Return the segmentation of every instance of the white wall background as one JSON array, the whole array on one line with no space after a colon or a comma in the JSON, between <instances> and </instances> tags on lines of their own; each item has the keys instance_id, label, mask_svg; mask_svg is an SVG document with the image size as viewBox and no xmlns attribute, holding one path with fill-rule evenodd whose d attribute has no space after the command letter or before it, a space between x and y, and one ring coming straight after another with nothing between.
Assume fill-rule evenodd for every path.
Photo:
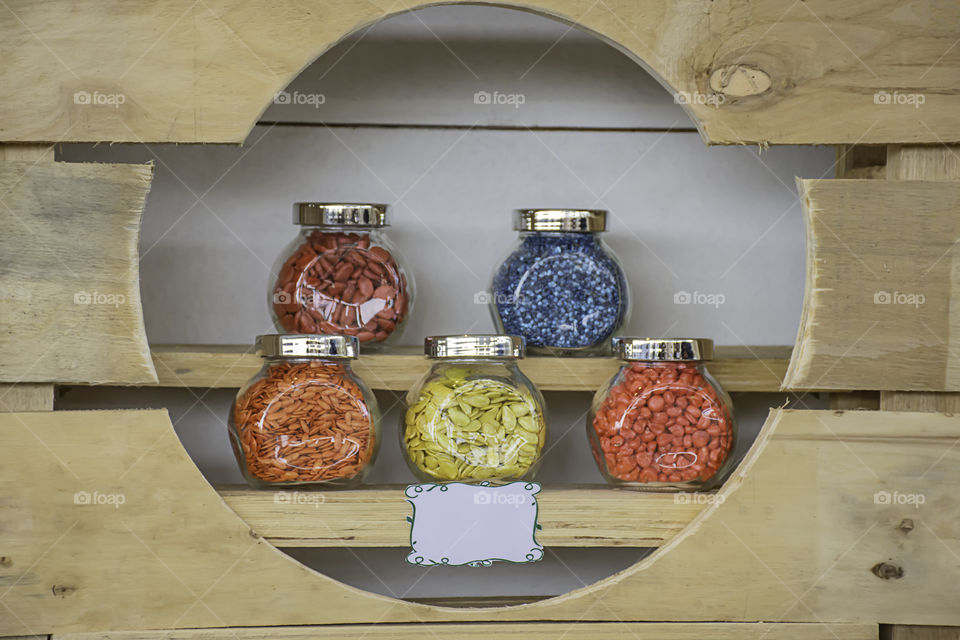
<instances>
[{"instance_id":1,"label":"white wall background","mask_svg":"<svg viewBox=\"0 0 960 640\"><path fill-rule=\"evenodd\" d=\"M323 104L274 104L242 147L150 145L65 145L60 154L64 161L156 162L156 175L142 224L141 283L147 333L152 343L251 343L255 335L272 331L265 300L275 259L296 231L291 222L291 203L298 200L380 201L393 204L391 236L417 277L417 300L404 339L418 345L426 334L492 331L489 312L473 301L517 236L511 229L511 210L520 207L600 207L612 211L606 240L625 264L635 305L628 333L715 338L719 344L793 344L803 292L805 249L794 177L832 176L832 148L707 148L674 97L636 64L592 36L538 16L494 7L437 7L396 17L348 38L309 67L287 88L292 99ZM327 574L378 592L411 597L496 594L550 594L564 592L630 565L640 551L566 550L533 567L424 570L403 564L404 549L363 551L317 550L297 554ZM162 406L169 409L186 447L211 482L240 482L222 423L233 395L227 391L70 389L59 401L59 408ZM552 445L540 478L544 482L601 482L589 454L583 425L589 394L548 394ZM373 482L410 482L396 445L397 394L383 393L385 445L372 477ZM768 407L783 403L783 396L752 395L735 398L744 434L756 434ZM673 296L680 291L723 295L723 305L675 305ZM475 103L477 91L512 95L521 105Z\"/></svg>"}]
</instances>

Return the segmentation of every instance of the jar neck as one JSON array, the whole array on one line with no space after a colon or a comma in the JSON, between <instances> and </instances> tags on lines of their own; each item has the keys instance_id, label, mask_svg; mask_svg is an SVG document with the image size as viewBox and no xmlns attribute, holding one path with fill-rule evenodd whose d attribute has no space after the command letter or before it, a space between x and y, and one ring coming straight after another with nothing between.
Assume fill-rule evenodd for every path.
<instances>
[{"instance_id":1,"label":"jar neck","mask_svg":"<svg viewBox=\"0 0 960 640\"><path fill-rule=\"evenodd\" d=\"M308 235L316 231L323 233L328 233L368 235L383 229L383 227L360 226L344 225L300 225L302 235Z\"/></svg>"},{"instance_id":2,"label":"jar neck","mask_svg":"<svg viewBox=\"0 0 960 640\"><path fill-rule=\"evenodd\" d=\"M681 370L686 369L702 371L704 368L705 361L701 360L669 361L653 361L632 360L624 362L623 368L638 369L677 369Z\"/></svg>"},{"instance_id":3,"label":"jar neck","mask_svg":"<svg viewBox=\"0 0 960 640\"><path fill-rule=\"evenodd\" d=\"M525 231L519 231L520 238L526 238L533 237L547 239L569 239L592 240L598 240L601 232L597 231L585 232L557 231Z\"/></svg>"},{"instance_id":4,"label":"jar neck","mask_svg":"<svg viewBox=\"0 0 960 640\"><path fill-rule=\"evenodd\" d=\"M574 250L581 248L596 249L603 245L599 232L561 232L521 231L519 235L522 245L533 251L554 250Z\"/></svg>"},{"instance_id":5,"label":"jar neck","mask_svg":"<svg viewBox=\"0 0 960 640\"><path fill-rule=\"evenodd\" d=\"M455 357L433 358L432 362L434 366L504 366L508 368L517 368L518 359L514 358L482 357L467 357Z\"/></svg>"},{"instance_id":6,"label":"jar neck","mask_svg":"<svg viewBox=\"0 0 960 640\"><path fill-rule=\"evenodd\" d=\"M350 371L350 358L301 357L279 356L266 356L263 360L267 366L300 365L307 365L318 368L334 368L346 371Z\"/></svg>"}]
</instances>

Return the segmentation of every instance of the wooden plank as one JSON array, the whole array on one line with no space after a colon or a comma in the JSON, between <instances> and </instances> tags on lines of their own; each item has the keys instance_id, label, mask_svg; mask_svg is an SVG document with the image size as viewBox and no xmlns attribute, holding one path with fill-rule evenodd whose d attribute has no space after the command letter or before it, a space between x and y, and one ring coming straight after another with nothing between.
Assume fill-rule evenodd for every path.
<instances>
[{"instance_id":1,"label":"wooden plank","mask_svg":"<svg viewBox=\"0 0 960 640\"><path fill-rule=\"evenodd\" d=\"M411 508L404 497L402 487L384 488L366 488L362 491L340 492L266 492L234 487L219 489L220 496L249 526L276 546L287 547L410 547L410 527L405 518L411 514ZM537 535L538 542L546 546L581 547L658 547L676 535L703 509L713 496L696 496L700 503L685 496L679 501L671 494L642 493L598 487L548 487L537 498L539 509L538 522L543 528Z\"/></svg>"},{"instance_id":2,"label":"wooden plank","mask_svg":"<svg viewBox=\"0 0 960 640\"><path fill-rule=\"evenodd\" d=\"M885 177L889 180L955 180L960 178L960 158L957 154L958 149L945 146L931 147L916 147L890 146L888 150ZM960 394L917 392L883 391L881 395L881 409L897 411L956 412L960 409ZM943 627L913 627L894 625L889 630L889 637L895 640L910 638L914 640L934 640L957 637L957 628ZM951 328L957 326L951 322Z\"/></svg>"},{"instance_id":3,"label":"wooden plank","mask_svg":"<svg viewBox=\"0 0 960 640\"><path fill-rule=\"evenodd\" d=\"M152 355L160 387L239 388L261 368L262 360L251 352L251 347L238 345L153 345ZM729 392L771 392L780 390L787 366L791 347L717 347L717 359L708 364L710 371ZM593 392L612 377L620 363L613 358L573 358L529 357L521 362L521 368L541 390L572 390ZM417 347L400 347L383 354L361 355L354 365L356 372L374 389L407 390L426 372L430 364Z\"/></svg>"},{"instance_id":4,"label":"wooden plank","mask_svg":"<svg viewBox=\"0 0 960 640\"><path fill-rule=\"evenodd\" d=\"M837 160L835 167L835 174L836 178L857 179L883 179L886 174L887 148L883 146L841 145L836 148ZM872 391L850 391L852 392L831 393L829 397L829 407L834 410L879 410L881 401L880 393Z\"/></svg>"},{"instance_id":5,"label":"wooden plank","mask_svg":"<svg viewBox=\"0 0 960 640\"><path fill-rule=\"evenodd\" d=\"M844 390L960 390L960 313L950 301L960 295L960 243L960 182L940 182L860 180L798 180L798 187L804 203L808 253L806 294L798 337L784 385L786 389L805 388Z\"/></svg>"},{"instance_id":6,"label":"wooden plank","mask_svg":"<svg viewBox=\"0 0 960 640\"><path fill-rule=\"evenodd\" d=\"M887 391L881 393L881 409L887 411L908 411L960 413L960 394L952 393L908 392ZM888 636L889 640L960 640L960 627L891 625Z\"/></svg>"},{"instance_id":7,"label":"wooden plank","mask_svg":"<svg viewBox=\"0 0 960 640\"><path fill-rule=\"evenodd\" d=\"M54 400L54 385L44 384L20 383L22 384L0 384L0 412L39 411L46 411L53 410ZM37 163L54 161L53 146L24 144L26 145L0 145L0 161L9 160L19 160Z\"/></svg>"},{"instance_id":8,"label":"wooden plank","mask_svg":"<svg viewBox=\"0 0 960 640\"><path fill-rule=\"evenodd\" d=\"M54 159L54 145L20 144L0 144L0 161L20 161L43 162L52 162Z\"/></svg>"},{"instance_id":9,"label":"wooden plank","mask_svg":"<svg viewBox=\"0 0 960 640\"><path fill-rule=\"evenodd\" d=\"M837 147L837 158L835 174L837 178L856 179L885 179L887 172L887 147L881 146L843 145ZM855 391L846 393L831 393L829 400L830 408L836 410L876 410L881 409L881 392L874 392Z\"/></svg>"},{"instance_id":10,"label":"wooden plank","mask_svg":"<svg viewBox=\"0 0 960 640\"><path fill-rule=\"evenodd\" d=\"M46 411L53 410L54 400L54 385L45 384L19 383L21 384L0 384L0 412L37 411Z\"/></svg>"},{"instance_id":11,"label":"wooden plank","mask_svg":"<svg viewBox=\"0 0 960 640\"><path fill-rule=\"evenodd\" d=\"M138 242L140 217L152 176L152 166L7 161L0 163L0 297L0 329L6 338L0 345L0 382L40 382L137 384L157 381L145 337L139 294Z\"/></svg>"},{"instance_id":12,"label":"wooden plank","mask_svg":"<svg viewBox=\"0 0 960 640\"><path fill-rule=\"evenodd\" d=\"M941 146L931 147L892 146L888 149L886 178L890 180L960 180L960 147ZM882 392L880 409L900 411L960 412L960 394L921 392ZM957 304L951 300L951 331L960 327L957 312L952 312Z\"/></svg>"},{"instance_id":13,"label":"wooden plank","mask_svg":"<svg viewBox=\"0 0 960 640\"><path fill-rule=\"evenodd\" d=\"M886 178L890 180L909 180L913 179L936 180L960 180L960 158L957 147L940 146L936 147L913 147L893 146L888 149ZM920 392L894 392L881 393L881 409L899 411L960 412L960 394ZM960 627L909 626L893 625L890 631L890 640L943 640L960 638ZM957 327L956 323L952 321L951 328Z\"/></svg>"},{"instance_id":14,"label":"wooden plank","mask_svg":"<svg viewBox=\"0 0 960 640\"><path fill-rule=\"evenodd\" d=\"M940 627L905 625L897 625L892 627L889 636L889 640L960 640L960 627Z\"/></svg>"},{"instance_id":15,"label":"wooden plank","mask_svg":"<svg viewBox=\"0 0 960 640\"><path fill-rule=\"evenodd\" d=\"M404 602L360 591L314 572L277 550L234 514L202 477L182 447L165 411L94 411L1 414L0 496L0 537L7 562L0 567L5 603L17 616L0 616L0 634L51 632L370 623L445 622L533 621L820 622L871 622L940 625L960 624L960 562L955 553L960 537L953 510L955 488L960 481L960 417L920 413L774 410L746 458L715 499L683 531L635 566L583 589L530 604L499 609L451 609ZM902 497L923 496L908 503Z\"/></svg>"},{"instance_id":16,"label":"wooden plank","mask_svg":"<svg viewBox=\"0 0 960 640\"><path fill-rule=\"evenodd\" d=\"M51 640L350 640L358 638L373 640L420 640L427 637L436 640L482 640L493 637L508 640L534 640L579 639L618 640L628 637L640 640L877 640L877 626L868 624L845 624L841 625L754 623L737 624L725 623L674 624L670 623L549 623L509 624L491 623L483 624L351 625L347 626L198 629L129 632L56 634Z\"/></svg>"},{"instance_id":17,"label":"wooden plank","mask_svg":"<svg viewBox=\"0 0 960 640\"><path fill-rule=\"evenodd\" d=\"M909 143L960 142L960 91L955 80L960 69L960 50L954 46L960 5L939 2L920 20L897 0L810 0L785 6L781 0L743 0L663 3L658 0L608 0L600 7L590 0L529 0L513 6L578 25L617 47L673 91L691 96L684 106L708 142L718 144ZM294 0L265 4L234 0L127 2L120 0L61 0L39 3L29 0L11 0L0 18L0 56L17 62L0 68L0 82L11 98L0 103L0 140L32 142L107 141L152 142L242 142L275 93L283 89L308 64L346 36L394 13L429 5L426 1L344 0L304 6ZM64 30L62 15L87 16Z\"/></svg>"},{"instance_id":18,"label":"wooden plank","mask_svg":"<svg viewBox=\"0 0 960 640\"><path fill-rule=\"evenodd\" d=\"M892 180L960 180L960 148L948 146L924 147L901 146L897 145L888 148L886 179ZM960 412L960 394L920 392L884 392L881 396L881 409L888 410L942 412ZM951 329L957 328L956 314L951 315ZM936 634L936 628L928 628L932 633ZM956 306L951 302L951 310ZM922 632L917 631L918 638Z\"/></svg>"},{"instance_id":19,"label":"wooden plank","mask_svg":"<svg viewBox=\"0 0 960 640\"><path fill-rule=\"evenodd\" d=\"M927 147L892 145L888 148L886 179L891 180L960 180L960 146L954 145L942 145Z\"/></svg>"},{"instance_id":20,"label":"wooden plank","mask_svg":"<svg viewBox=\"0 0 960 640\"><path fill-rule=\"evenodd\" d=\"M904 411L927 412L960 413L960 394L950 393L922 392L904 392L889 391L881 393L879 409L887 411Z\"/></svg>"}]
</instances>

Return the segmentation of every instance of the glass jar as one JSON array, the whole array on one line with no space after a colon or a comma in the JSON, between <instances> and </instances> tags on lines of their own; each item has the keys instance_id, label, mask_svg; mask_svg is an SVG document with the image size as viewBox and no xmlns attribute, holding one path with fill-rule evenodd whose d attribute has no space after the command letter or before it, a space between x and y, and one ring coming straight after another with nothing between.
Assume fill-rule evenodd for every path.
<instances>
[{"instance_id":1,"label":"glass jar","mask_svg":"<svg viewBox=\"0 0 960 640\"><path fill-rule=\"evenodd\" d=\"M608 351L610 338L622 328L629 314L629 294L624 272L616 257L603 243L599 234L606 230L606 210L516 210L514 228L520 231L520 243L495 271L489 296L492 315L498 331L524 336L529 351L567 355L590 355Z\"/></svg>"},{"instance_id":2,"label":"glass jar","mask_svg":"<svg viewBox=\"0 0 960 640\"><path fill-rule=\"evenodd\" d=\"M524 356L524 345L521 337L502 335L429 336L425 341L425 354L434 361L430 371L407 393L404 424L400 430L401 446L410 469L421 481L470 481L531 479L538 468L546 434L542 395L517 366L516 361Z\"/></svg>"},{"instance_id":3,"label":"glass jar","mask_svg":"<svg viewBox=\"0 0 960 640\"><path fill-rule=\"evenodd\" d=\"M596 393L587 422L587 430L594 457L602 473L610 484L644 487L651 490L678 491L705 490L719 485L732 464L736 433L736 427L729 397L706 370L704 361L712 359L713 341L706 339L660 339L618 338L613 341L616 355L626 362L606 386Z\"/></svg>"},{"instance_id":4,"label":"glass jar","mask_svg":"<svg viewBox=\"0 0 960 640\"><path fill-rule=\"evenodd\" d=\"M398 337L413 304L414 290L413 278L402 266L396 250L381 229L387 226L387 206L380 204L347 204L295 203L294 222L302 227L300 234L285 250L274 269L278 276L271 290L269 302L275 325L280 332L353 336L369 347Z\"/></svg>"},{"instance_id":5,"label":"glass jar","mask_svg":"<svg viewBox=\"0 0 960 640\"><path fill-rule=\"evenodd\" d=\"M238 393L231 409L228 426L234 453L247 482L255 487L314 484L351 486L359 483L366 475L376 455L380 439L380 416L376 400L369 388L351 370L349 360L357 357L358 343L354 337L310 335L264 335L257 338L256 351L265 361L263 367Z\"/></svg>"}]
</instances>

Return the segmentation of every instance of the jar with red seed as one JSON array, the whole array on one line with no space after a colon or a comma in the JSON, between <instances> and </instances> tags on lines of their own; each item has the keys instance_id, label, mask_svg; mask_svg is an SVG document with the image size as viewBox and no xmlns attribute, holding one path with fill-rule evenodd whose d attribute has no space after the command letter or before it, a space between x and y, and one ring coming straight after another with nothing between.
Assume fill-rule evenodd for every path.
<instances>
[{"instance_id":1,"label":"jar with red seed","mask_svg":"<svg viewBox=\"0 0 960 640\"><path fill-rule=\"evenodd\" d=\"M723 479L733 462L736 428L730 398L707 371L704 362L712 359L713 341L708 339L663 339L617 338L613 342L614 352L625 363L607 385L596 393L587 422L587 430L594 457L601 471L610 484L666 491L694 491L715 488Z\"/></svg>"},{"instance_id":2,"label":"jar with red seed","mask_svg":"<svg viewBox=\"0 0 960 640\"><path fill-rule=\"evenodd\" d=\"M386 204L344 204L304 202L294 204L294 223L301 226L301 233L285 250L274 270L276 278L270 291L269 303L277 330L287 333L341 335L353 336L368 349L399 337L404 323L412 308L414 293L413 276L403 268L401 260L383 230L388 225Z\"/></svg>"}]
</instances>

